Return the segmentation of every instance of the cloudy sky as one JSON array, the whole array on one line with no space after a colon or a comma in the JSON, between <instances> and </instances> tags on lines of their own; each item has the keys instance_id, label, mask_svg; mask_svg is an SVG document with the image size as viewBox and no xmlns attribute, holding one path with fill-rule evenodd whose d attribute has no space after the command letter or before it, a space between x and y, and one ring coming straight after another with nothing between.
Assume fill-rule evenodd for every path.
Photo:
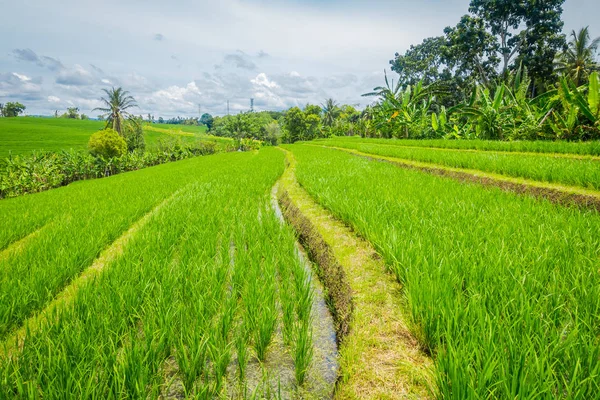
<instances>
[{"instance_id":1,"label":"cloudy sky","mask_svg":"<svg viewBox=\"0 0 600 400\"><path fill-rule=\"evenodd\" d=\"M231 112L248 110L250 98L254 98L256 110L277 110L308 103L320 103L331 96L339 102L364 106L369 101L359 95L382 83L384 70L395 52L404 52L410 44L419 43L423 38L441 34L445 26L454 25L467 10L469 0L226 0L85 0L52 2L45 0L0 1L0 103L19 100L26 105L28 114L48 114L74 106L93 116L92 109L98 105L102 87L121 86L130 91L138 101L140 114L152 113L157 116L196 116L199 104L203 112L221 115L226 113L226 101L230 101ZM564 16L566 32L589 24L593 36L600 35L600 2L596 0L566 0Z\"/></svg>"}]
</instances>

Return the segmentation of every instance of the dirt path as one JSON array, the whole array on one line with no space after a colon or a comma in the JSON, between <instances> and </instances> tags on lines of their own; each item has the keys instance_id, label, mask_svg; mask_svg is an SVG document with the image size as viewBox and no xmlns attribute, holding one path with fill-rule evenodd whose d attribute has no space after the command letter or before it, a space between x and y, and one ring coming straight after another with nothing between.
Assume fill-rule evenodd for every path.
<instances>
[{"instance_id":1,"label":"dirt path","mask_svg":"<svg viewBox=\"0 0 600 400\"><path fill-rule=\"evenodd\" d=\"M317 258L320 268L332 268L334 274L340 275L335 281L343 280L336 286L327 283L327 275L324 283L329 295L334 295L337 299L332 299L333 305L341 306L342 310L333 310L341 337L340 360L341 375L336 388L335 399L391 399L431 397L430 381L432 361L420 350L417 342L411 334L407 325L407 316L401 303L401 287L387 270L383 262L369 243L359 238L345 225L316 203L308 193L300 187L295 177L295 160L291 152L286 151L288 166L280 182L279 199L287 219L299 232L301 238L313 258ZM341 271L335 270L338 263Z\"/></svg>"},{"instance_id":2,"label":"dirt path","mask_svg":"<svg viewBox=\"0 0 600 400\"><path fill-rule=\"evenodd\" d=\"M575 206L594 209L600 212L600 192L592 190L575 187L543 182L527 179L509 177L502 175L475 170L442 166L438 164L421 162L392 157L376 155L345 148L329 146L317 146L342 151L369 159L379 161L388 162L403 168L416 170L447 177L463 182L470 182L500 188L505 191L531 195L535 197L544 198L555 203L568 206Z\"/></svg>"},{"instance_id":3,"label":"dirt path","mask_svg":"<svg viewBox=\"0 0 600 400\"><path fill-rule=\"evenodd\" d=\"M87 282L95 277L100 275L104 268L123 254L126 245L136 234L140 230L149 222L151 218L180 193L181 189L162 201L139 219L124 233L102 252L96 260L59 293L55 297L46 307L27 319L20 328L8 335L0 345L0 357L5 356L9 357L17 350L21 348L28 331L33 332L37 330L47 318L48 316L55 315L54 311L66 306L72 302L78 290Z\"/></svg>"}]
</instances>

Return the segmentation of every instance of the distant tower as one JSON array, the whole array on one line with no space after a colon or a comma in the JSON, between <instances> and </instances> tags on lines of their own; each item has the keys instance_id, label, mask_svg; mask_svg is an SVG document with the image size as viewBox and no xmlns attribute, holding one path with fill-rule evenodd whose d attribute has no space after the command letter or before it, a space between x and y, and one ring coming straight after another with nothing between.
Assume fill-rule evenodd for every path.
<instances>
[{"instance_id":1,"label":"distant tower","mask_svg":"<svg viewBox=\"0 0 600 400\"><path fill-rule=\"evenodd\" d=\"M229 117L230 113L229 100L227 100L227 114Z\"/></svg>"},{"instance_id":2,"label":"distant tower","mask_svg":"<svg viewBox=\"0 0 600 400\"><path fill-rule=\"evenodd\" d=\"M201 106L202 105L198 104L198 108L199 118L201 118L202 114L201 110Z\"/></svg>"},{"instance_id":3,"label":"distant tower","mask_svg":"<svg viewBox=\"0 0 600 400\"><path fill-rule=\"evenodd\" d=\"M250 111L253 112L254 112L254 100L252 97L250 100Z\"/></svg>"}]
</instances>

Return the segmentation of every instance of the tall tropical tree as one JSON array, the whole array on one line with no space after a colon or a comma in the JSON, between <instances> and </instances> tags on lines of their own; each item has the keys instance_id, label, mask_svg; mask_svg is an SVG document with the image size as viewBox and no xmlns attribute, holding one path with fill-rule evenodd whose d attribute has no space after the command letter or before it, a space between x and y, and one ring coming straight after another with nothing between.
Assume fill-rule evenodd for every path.
<instances>
[{"instance_id":1,"label":"tall tropical tree","mask_svg":"<svg viewBox=\"0 0 600 400\"><path fill-rule=\"evenodd\" d=\"M589 27L585 27L578 32L572 31L571 35L571 39L566 50L558 55L555 65L556 70L571 78L576 86L582 85L588 82L590 74L594 71L600 70L600 67L596 60L597 49L600 44L600 36L592 40L589 33Z\"/></svg>"},{"instance_id":2,"label":"tall tropical tree","mask_svg":"<svg viewBox=\"0 0 600 400\"><path fill-rule=\"evenodd\" d=\"M328 126L332 126L340 113L340 109L338 104L331 98L326 100L325 104L322 105L323 121L324 125Z\"/></svg>"},{"instance_id":3,"label":"tall tropical tree","mask_svg":"<svg viewBox=\"0 0 600 400\"><path fill-rule=\"evenodd\" d=\"M105 106L96 108L91 111L100 111L106 115L107 126L111 126L113 130L117 131L122 137L123 133L123 129L125 118L132 116L127 110L137 106L135 99L131 96L129 92L124 90L120 87L115 89L114 87L109 90L107 89L102 89L106 93L106 97L102 97L101 100Z\"/></svg>"}]
</instances>

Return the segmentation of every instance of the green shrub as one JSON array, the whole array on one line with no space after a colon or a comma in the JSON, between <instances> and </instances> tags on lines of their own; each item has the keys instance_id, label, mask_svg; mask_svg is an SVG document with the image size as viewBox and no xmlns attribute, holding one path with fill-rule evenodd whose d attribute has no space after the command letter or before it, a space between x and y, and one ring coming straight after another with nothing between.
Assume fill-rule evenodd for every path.
<instances>
[{"instance_id":1,"label":"green shrub","mask_svg":"<svg viewBox=\"0 0 600 400\"><path fill-rule=\"evenodd\" d=\"M218 146L212 141L199 141L195 143L184 143L180 140L164 141L155 151L145 153L137 152L129 153L125 151L123 155L119 157L108 158L96 157L88 153L71 151L35 153L30 156L12 156L0 161L0 199L19 196L28 193L40 192L81 180L100 178L147 167L194 157L212 154L223 151L235 151L239 148L228 146Z\"/></svg>"},{"instance_id":2,"label":"green shrub","mask_svg":"<svg viewBox=\"0 0 600 400\"><path fill-rule=\"evenodd\" d=\"M117 132L111 129L104 129L106 130L99 131L93 134L90 138L88 145L89 150L92 155L106 159L115 157L119 157L127 152L127 143Z\"/></svg>"},{"instance_id":3,"label":"green shrub","mask_svg":"<svg viewBox=\"0 0 600 400\"><path fill-rule=\"evenodd\" d=\"M123 136L127 144L127 149L129 152L138 151L145 152L145 141L142 123L141 119L137 118L130 118L124 125Z\"/></svg>"}]
</instances>

